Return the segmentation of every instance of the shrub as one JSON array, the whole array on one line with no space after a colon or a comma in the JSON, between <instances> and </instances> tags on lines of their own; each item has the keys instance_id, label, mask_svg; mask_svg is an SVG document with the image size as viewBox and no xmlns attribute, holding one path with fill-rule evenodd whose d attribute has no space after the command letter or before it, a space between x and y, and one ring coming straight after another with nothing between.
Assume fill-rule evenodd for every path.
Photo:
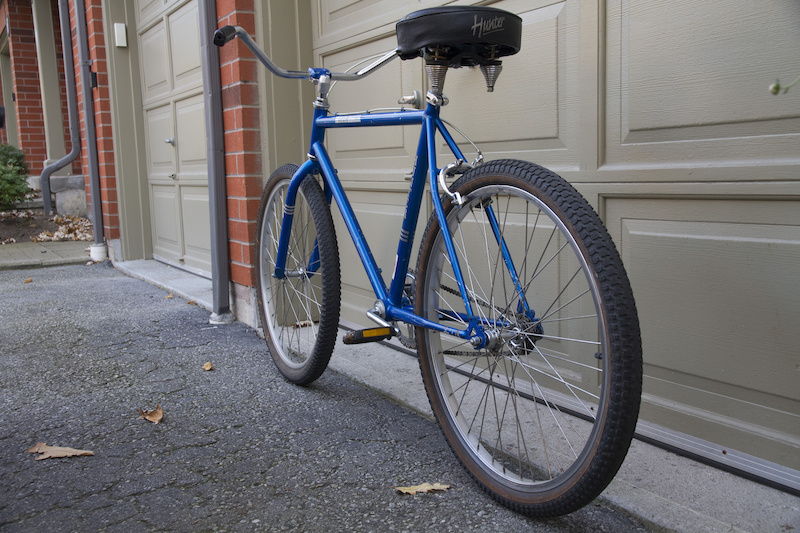
<instances>
[{"instance_id":1,"label":"shrub","mask_svg":"<svg viewBox=\"0 0 800 533\"><path fill-rule=\"evenodd\" d=\"M27 184L28 170L28 166L23 152L15 147L10 145L0 145L0 211L13 209L17 203L21 202L31 191Z\"/></svg>"}]
</instances>

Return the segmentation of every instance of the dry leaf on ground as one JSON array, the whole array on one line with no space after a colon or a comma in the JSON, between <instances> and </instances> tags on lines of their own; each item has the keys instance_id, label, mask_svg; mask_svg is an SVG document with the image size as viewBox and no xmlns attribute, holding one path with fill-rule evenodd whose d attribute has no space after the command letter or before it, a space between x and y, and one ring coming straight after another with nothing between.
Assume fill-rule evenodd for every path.
<instances>
[{"instance_id":1,"label":"dry leaf on ground","mask_svg":"<svg viewBox=\"0 0 800 533\"><path fill-rule=\"evenodd\" d=\"M51 458L56 458L78 456L93 456L95 452L87 450L80 450L67 447L49 446L45 443L38 443L27 451L30 453L38 453L43 454L35 458L37 460L41 460Z\"/></svg>"},{"instance_id":2,"label":"dry leaf on ground","mask_svg":"<svg viewBox=\"0 0 800 533\"><path fill-rule=\"evenodd\" d=\"M171 299L173 298L173 294L169 293L171 294L169 294L162 299Z\"/></svg>"},{"instance_id":3,"label":"dry leaf on ground","mask_svg":"<svg viewBox=\"0 0 800 533\"><path fill-rule=\"evenodd\" d=\"M186 304L191 305L196 305L194 306L198 305L196 301L192 300L186 302L188 303Z\"/></svg>"},{"instance_id":4,"label":"dry leaf on ground","mask_svg":"<svg viewBox=\"0 0 800 533\"><path fill-rule=\"evenodd\" d=\"M396 487L396 490L400 491L401 493L415 495L419 493L425 493L435 491L444 491L449 489L451 485L446 485L439 483L429 484L431 483L423 483L423 484L414 486L406 487Z\"/></svg>"},{"instance_id":5,"label":"dry leaf on ground","mask_svg":"<svg viewBox=\"0 0 800 533\"><path fill-rule=\"evenodd\" d=\"M160 405L157 405L156 409L152 410L145 410L139 409L140 418L147 420L157 425L162 419L164 414L162 409Z\"/></svg>"},{"instance_id":6,"label":"dry leaf on ground","mask_svg":"<svg viewBox=\"0 0 800 533\"><path fill-rule=\"evenodd\" d=\"M210 371L214 370L213 364L210 362L206 362L202 367L204 371Z\"/></svg>"},{"instance_id":7,"label":"dry leaf on ground","mask_svg":"<svg viewBox=\"0 0 800 533\"><path fill-rule=\"evenodd\" d=\"M31 278L30 276L25 280L24 279L23 284L25 284L33 282L32 276Z\"/></svg>"},{"instance_id":8,"label":"dry leaf on ground","mask_svg":"<svg viewBox=\"0 0 800 533\"><path fill-rule=\"evenodd\" d=\"M31 241L38 242L63 241L89 241L93 240L93 229L91 221L85 218L69 215L56 215L50 219L57 224L58 228L55 232L45 231L35 237L31 237Z\"/></svg>"}]
</instances>

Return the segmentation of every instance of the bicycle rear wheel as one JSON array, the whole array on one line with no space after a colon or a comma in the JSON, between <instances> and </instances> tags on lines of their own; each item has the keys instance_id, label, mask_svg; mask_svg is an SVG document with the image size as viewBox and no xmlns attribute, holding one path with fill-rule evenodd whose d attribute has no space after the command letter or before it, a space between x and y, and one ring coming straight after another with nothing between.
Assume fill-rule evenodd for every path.
<instances>
[{"instance_id":1,"label":"bicycle rear wheel","mask_svg":"<svg viewBox=\"0 0 800 533\"><path fill-rule=\"evenodd\" d=\"M445 201L445 214L463 276L470 307L487 336L486 346L476 350L467 340L420 327L416 330L422 375L433 411L453 451L480 485L498 501L520 512L540 516L564 515L589 503L608 485L622 463L636 427L641 391L642 369L640 332L632 292L619 255L598 216L574 188L547 169L522 161L499 159L467 172L450 188L463 196L463 205ZM430 320L461 329L469 327L465 303L446 250L442 230L434 214L423 237L417 266L416 313Z\"/></svg>"},{"instance_id":2,"label":"bicycle rear wheel","mask_svg":"<svg viewBox=\"0 0 800 533\"><path fill-rule=\"evenodd\" d=\"M286 194L291 178L297 169L297 165L284 165L273 173L264 190L260 204L256 230L256 284L259 314L271 355L280 372L291 382L302 385L312 382L324 372L332 354L338 330L341 291L338 247L329 206L317 181L309 175L304 179L298 191L288 249L284 278L274 278L276 256L283 220Z\"/></svg>"}]
</instances>

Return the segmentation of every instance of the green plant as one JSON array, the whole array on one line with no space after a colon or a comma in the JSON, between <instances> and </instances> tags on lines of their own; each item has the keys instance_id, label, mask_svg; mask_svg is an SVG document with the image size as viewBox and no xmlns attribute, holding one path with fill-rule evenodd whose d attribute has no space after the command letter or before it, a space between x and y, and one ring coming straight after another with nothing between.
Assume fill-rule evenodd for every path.
<instances>
[{"instance_id":1,"label":"green plant","mask_svg":"<svg viewBox=\"0 0 800 533\"><path fill-rule=\"evenodd\" d=\"M6 210L13 209L17 203L24 200L25 196L31 192L27 184L28 170L28 166L23 152L17 148L11 145L0 145L0 210Z\"/></svg>"}]
</instances>

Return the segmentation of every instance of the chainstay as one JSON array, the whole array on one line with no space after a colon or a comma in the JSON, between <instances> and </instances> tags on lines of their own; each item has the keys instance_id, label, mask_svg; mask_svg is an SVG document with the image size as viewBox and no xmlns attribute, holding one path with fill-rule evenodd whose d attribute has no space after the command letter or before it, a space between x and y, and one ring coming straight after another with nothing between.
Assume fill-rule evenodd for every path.
<instances>
[{"instance_id":1,"label":"chainstay","mask_svg":"<svg viewBox=\"0 0 800 533\"><path fill-rule=\"evenodd\" d=\"M506 312L498 307L484 301L480 301L473 296L468 295L468 300L472 303L474 303L484 308L500 313L501 315L505 316ZM439 287L446 292L448 292L459 297L463 297L461 293L458 289L456 289L443 285Z\"/></svg>"}]
</instances>

